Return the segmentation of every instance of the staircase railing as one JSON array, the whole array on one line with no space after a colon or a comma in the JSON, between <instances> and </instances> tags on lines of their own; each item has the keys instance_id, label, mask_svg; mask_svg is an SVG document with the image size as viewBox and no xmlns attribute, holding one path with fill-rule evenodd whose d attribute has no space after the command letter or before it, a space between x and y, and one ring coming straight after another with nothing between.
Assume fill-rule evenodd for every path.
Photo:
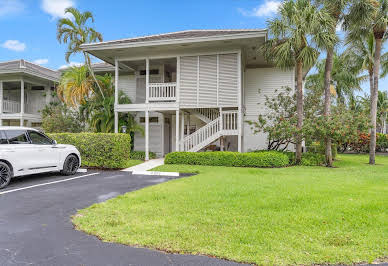
<instances>
[{"instance_id":1,"label":"staircase railing","mask_svg":"<svg viewBox=\"0 0 388 266\"><path fill-rule=\"evenodd\" d=\"M194 151L195 148L207 140L211 137L218 133L220 133L220 118L217 118L198 130L188 136L185 137L182 142L182 147L183 151Z\"/></svg>"},{"instance_id":2,"label":"staircase railing","mask_svg":"<svg viewBox=\"0 0 388 266\"><path fill-rule=\"evenodd\" d=\"M219 111L217 109L207 108L199 108L195 109L196 112L204 116L210 120L211 121L219 117Z\"/></svg>"}]
</instances>

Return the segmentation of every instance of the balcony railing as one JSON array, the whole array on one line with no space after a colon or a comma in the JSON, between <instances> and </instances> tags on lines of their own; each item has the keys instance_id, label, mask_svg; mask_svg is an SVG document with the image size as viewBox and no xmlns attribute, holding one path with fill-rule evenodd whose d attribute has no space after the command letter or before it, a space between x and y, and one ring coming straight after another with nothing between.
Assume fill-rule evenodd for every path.
<instances>
[{"instance_id":1,"label":"balcony railing","mask_svg":"<svg viewBox=\"0 0 388 266\"><path fill-rule=\"evenodd\" d=\"M17 101L9 100L3 100L3 112L6 113L20 113L21 111L21 103ZM38 109L29 103L27 103L29 102L25 103L24 112L27 113L32 114L36 114L38 113Z\"/></svg>"},{"instance_id":2,"label":"balcony railing","mask_svg":"<svg viewBox=\"0 0 388 266\"><path fill-rule=\"evenodd\" d=\"M8 113L20 113L21 111L21 106L20 102L9 100L3 100L3 112Z\"/></svg>"},{"instance_id":3,"label":"balcony railing","mask_svg":"<svg viewBox=\"0 0 388 266\"><path fill-rule=\"evenodd\" d=\"M176 84L175 82L173 83L150 83L149 86L149 101L176 101Z\"/></svg>"}]
</instances>

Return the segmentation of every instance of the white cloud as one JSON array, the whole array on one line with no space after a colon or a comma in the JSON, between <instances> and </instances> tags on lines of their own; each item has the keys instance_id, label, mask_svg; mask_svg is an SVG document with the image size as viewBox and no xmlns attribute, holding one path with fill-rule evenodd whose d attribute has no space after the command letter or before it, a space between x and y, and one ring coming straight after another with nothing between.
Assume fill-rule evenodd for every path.
<instances>
[{"instance_id":1,"label":"white cloud","mask_svg":"<svg viewBox=\"0 0 388 266\"><path fill-rule=\"evenodd\" d=\"M247 10L240 8L238 10L242 15L246 16L265 17L273 15L277 13L279 8L281 4L281 1L271 0L266 0L264 3L256 7L251 10Z\"/></svg>"},{"instance_id":2,"label":"white cloud","mask_svg":"<svg viewBox=\"0 0 388 266\"><path fill-rule=\"evenodd\" d=\"M75 67L75 66L77 67L83 65L83 63L77 62L70 62L69 64L63 65L59 67L59 69L63 69L61 70L71 67Z\"/></svg>"},{"instance_id":3,"label":"white cloud","mask_svg":"<svg viewBox=\"0 0 388 266\"><path fill-rule=\"evenodd\" d=\"M68 17L70 15L66 14L65 16L65 9L69 7L75 6L75 2L72 0L42 0L42 4L41 6L44 11L52 16L53 19L60 18Z\"/></svg>"},{"instance_id":4,"label":"white cloud","mask_svg":"<svg viewBox=\"0 0 388 266\"><path fill-rule=\"evenodd\" d=\"M19 51L17 52L24 51L26 48L26 44L21 42L17 40L6 40L1 46L4 48L14 51Z\"/></svg>"},{"instance_id":5,"label":"white cloud","mask_svg":"<svg viewBox=\"0 0 388 266\"><path fill-rule=\"evenodd\" d=\"M0 0L0 17L3 16L15 14L22 12L25 8L25 5L19 0Z\"/></svg>"},{"instance_id":6,"label":"white cloud","mask_svg":"<svg viewBox=\"0 0 388 266\"><path fill-rule=\"evenodd\" d=\"M47 64L49 60L44 58L40 59L37 59L32 62L39 65L42 65Z\"/></svg>"}]
</instances>

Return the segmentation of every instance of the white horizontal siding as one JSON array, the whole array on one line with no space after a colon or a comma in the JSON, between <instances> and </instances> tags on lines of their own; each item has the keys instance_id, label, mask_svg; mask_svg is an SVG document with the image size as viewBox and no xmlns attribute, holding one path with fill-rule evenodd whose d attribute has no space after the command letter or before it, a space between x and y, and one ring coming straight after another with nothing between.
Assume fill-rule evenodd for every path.
<instances>
[{"instance_id":1,"label":"white horizontal siding","mask_svg":"<svg viewBox=\"0 0 388 266\"><path fill-rule=\"evenodd\" d=\"M231 54L227 54L219 55L219 106L238 106L238 87L239 89L238 82L238 54L235 53Z\"/></svg>"},{"instance_id":2,"label":"white horizontal siding","mask_svg":"<svg viewBox=\"0 0 388 266\"><path fill-rule=\"evenodd\" d=\"M277 93L281 92L281 90L288 86L292 89L294 89L294 71L284 71L274 68L258 68L256 69L247 69L244 76L244 96L245 114L244 121L250 120L253 121L257 121L259 114L263 114L266 112L265 105L265 96L272 98L276 97ZM243 147L243 151L246 151L260 149L266 149L268 143L266 134L253 134L253 131L249 125L245 122L244 126Z\"/></svg>"},{"instance_id":3,"label":"white horizontal siding","mask_svg":"<svg viewBox=\"0 0 388 266\"><path fill-rule=\"evenodd\" d=\"M181 57L180 76L180 102L182 106L190 108L191 107L218 106L238 106L238 91L239 87L238 68L238 53L232 53L230 54L211 55L189 56L185 56ZM219 58L217 65L217 57Z\"/></svg>"},{"instance_id":4,"label":"white horizontal siding","mask_svg":"<svg viewBox=\"0 0 388 266\"><path fill-rule=\"evenodd\" d=\"M217 104L217 55L210 55L208 56L200 56L199 63L200 61L199 74L199 105L203 105L207 106Z\"/></svg>"},{"instance_id":5,"label":"white horizontal siding","mask_svg":"<svg viewBox=\"0 0 388 266\"><path fill-rule=\"evenodd\" d=\"M150 123L149 128L149 150L156 153L158 157L162 157L162 142L161 135L162 137L161 130L161 125L157 124ZM145 149L145 136L139 133L135 133L134 138L134 150L139 151L144 151Z\"/></svg>"},{"instance_id":6,"label":"white horizontal siding","mask_svg":"<svg viewBox=\"0 0 388 266\"><path fill-rule=\"evenodd\" d=\"M134 104L136 100L136 80L135 75L120 75L119 78L119 82L118 86L119 90L123 91L131 100Z\"/></svg>"},{"instance_id":7,"label":"white horizontal siding","mask_svg":"<svg viewBox=\"0 0 388 266\"><path fill-rule=\"evenodd\" d=\"M197 106L197 91L198 81L197 83L198 77L198 56L186 56L182 57L181 56L180 65L180 103L185 106L189 107L193 107Z\"/></svg>"}]
</instances>

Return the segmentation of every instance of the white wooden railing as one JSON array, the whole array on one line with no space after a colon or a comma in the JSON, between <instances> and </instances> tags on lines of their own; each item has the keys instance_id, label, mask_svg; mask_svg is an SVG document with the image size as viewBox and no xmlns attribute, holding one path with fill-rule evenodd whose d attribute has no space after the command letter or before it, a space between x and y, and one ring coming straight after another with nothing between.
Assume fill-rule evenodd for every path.
<instances>
[{"instance_id":1,"label":"white wooden railing","mask_svg":"<svg viewBox=\"0 0 388 266\"><path fill-rule=\"evenodd\" d=\"M238 111L222 111L221 113L222 115L217 117L209 123L193 133L187 136L182 140L181 145L181 151L190 151L194 152L199 150L205 147L213 142L223 135L238 135Z\"/></svg>"},{"instance_id":2,"label":"white wooden railing","mask_svg":"<svg viewBox=\"0 0 388 266\"><path fill-rule=\"evenodd\" d=\"M217 135L219 135L221 130L220 125L220 118L217 118L198 130L184 138L181 144L182 146L183 151L196 151L200 149L199 147L202 147L204 142L209 142L211 138L212 139Z\"/></svg>"},{"instance_id":3,"label":"white wooden railing","mask_svg":"<svg viewBox=\"0 0 388 266\"><path fill-rule=\"evenodd\" d=\"M149 86L149 101L176 101L176 84L175 82L173 83L150 83Z\"/></svg>"},{"instance_id":4,"label":"white wooden railing","mask_svg":"<svg viewBox=\"0 0 388 266\"><path fill-rule=\"evenodd\" d=\"M209 120L209 121L213 121L215 119L219 117L219 111L217 109L211 108L199 108L195 109L195 112L203 116Z\"/></svg>"},{"instance_id":5,"label":"white wooden railing","mask_svg":"<svg viewBox=\"0 0 388 266\"><path fill-rule=\"evenodd\" d=\"M225 131L237 131L238 129L238 111L223 111L222 114L222 129Z\"/></svg>"},{"instance_id":6,"label":"white wooden railing","mask_svg":"<svg viewBox=\"0 0 388 266\"><path fill-rule=\"evenodd\" d=\"M21 111L21 106L20 102L9 100L3 100L3 112L10 113L20 113Z\"/></svg>"}]
</instances>

